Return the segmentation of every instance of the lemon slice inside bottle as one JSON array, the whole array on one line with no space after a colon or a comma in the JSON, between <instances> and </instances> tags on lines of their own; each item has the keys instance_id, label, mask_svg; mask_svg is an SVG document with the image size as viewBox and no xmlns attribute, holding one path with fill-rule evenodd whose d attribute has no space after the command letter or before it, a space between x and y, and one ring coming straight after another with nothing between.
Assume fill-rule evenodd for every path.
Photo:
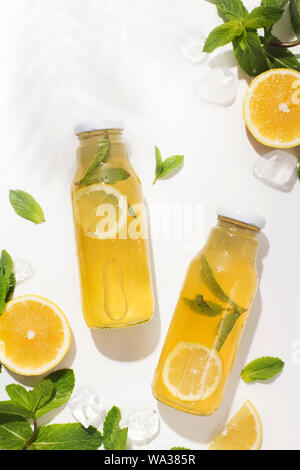
<instances>
[{"instance_id":1,"label":"lemon slice inside bottle","mask_svg":"<svg viewBox=\"0 0 300 470\"><path fill-rule=\"evenodd\" d=\"M101 239L109 239L116 238L123 228L127 220L127 209L125 196L114 187L110 185L102 184L96 184L79 190L75 196L75 217L76 221L82 229L85 235L92 238Z\"/></svg>"},{"instance_id":2,"label":"lemon slice inside bottle","mask_svg":"<svg viewBox=\"0 0 300 470\"><path fill-rule=\"evenodd\" d=\"M222 377L223 367L222 360L216 351L197 343L180 342L171 353L168 357L163 372L163 381L170 393L181 400L189 402L206 400L214 393L218 386Z\"/></svg>"}]
</instances>

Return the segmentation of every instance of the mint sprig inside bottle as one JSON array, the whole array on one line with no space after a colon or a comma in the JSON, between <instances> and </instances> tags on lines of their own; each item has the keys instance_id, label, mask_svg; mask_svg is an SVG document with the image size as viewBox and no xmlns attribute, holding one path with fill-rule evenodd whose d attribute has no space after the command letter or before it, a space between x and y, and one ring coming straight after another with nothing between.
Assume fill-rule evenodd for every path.
<instances>
[{"instance_id":1,"label":"mint sprig inside bottle","mask_svg":"<svg viewBox=\"0 0 300 470\"><path fill-rule=\"evenodd\" d=\"M258 233L265 223L264 218L247 211L221 208L217 211L219 223L212 229L204 247L191 262L163 348L153 382L153 394L159 400L180 410L196 414L210 415L217 409L222 399L237 349L257 286L257 277L255 261L258 245Z\"/></svg>"}]
</instances>

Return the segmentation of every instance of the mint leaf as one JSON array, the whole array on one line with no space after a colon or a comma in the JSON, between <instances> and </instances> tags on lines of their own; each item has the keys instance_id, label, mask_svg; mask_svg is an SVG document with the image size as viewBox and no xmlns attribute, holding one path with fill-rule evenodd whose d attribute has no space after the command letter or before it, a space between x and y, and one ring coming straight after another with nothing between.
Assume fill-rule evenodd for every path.
<instances>
[{"instance_id":1,"label":"mint leaf","mask_svg":"<svg viewBox=\"0 0 300 470\"><path fill-rule=\"evenodd\" d=\"M259 6L261 7L254 8L245 20L246 29L252 29L256 30L260 28L269 28L273 26L281 17L283 13L283 9L265 6Z\"/></svg>"},{"instance_id":2,"label":"mint leaf","mask_svg":"<svg viewBox=\"0 0 300 470\"><path fill-rule=\"evenodd\" d=\"M203 50L205 52L210 53L217 48L225 45L233 41L234 38L241 35L245 29L245 27L240 21L236 20L231 20L213 29L208 36L204 45Z\"/></svg>"},{"instance_id":3,"label":"mint leaf","mask_svg":"<svg viewBox=\"0 0 300 470\"><path fill-rule=\"evenodd\" d=\"M3 365L0 361L0 372L1 374L2 370Z\"/></svg>"},{"instance_id":4,"label":"mint leaf","mask_svg":"<svg viewBox=\"0 0 300 470\"><path fill-rule=\"evenodd\" d=\"M284 48L275 46L273 46L269 43L263 45L263 48L270 68L290 68L295 70L300 71L300 64L297 58L288 48ZM280 42L275 36L271 35L269 37L269 41Z\"/></svg>"},{"instance_id":5,"label":"mint leaf","mask_svg":"<svg viewBox=\"0 0 300 470\"><path fill-rule=\"evenodd\" d=\"M208 288L214 295L217 298L225 303L232 305L240 314L246 311L246 310L235 303L223 290L216 280L206 258L203 254L201 257L201 266L200 270L201 278Z\"/></svg>"},{"instance_id":6,"label":"mint leaf","mask_svg":"<svg viewBox=\"0 0 300 470\"><path fill-rule=\"evenodd\" d=\"M291 19L294 31L298 36L300 33L300 0L290 0L290 11Z\"/></svg>"},{"instance_id":7,"label":"mint leaf","mask_svg":"<svg viewBox=\"0 0 300 470\"><path fill-rule=\"evenodd\" d=\"M108 160L110 153L110 142L108 136L106 136L101 143L91 163L83 176L78 183L80 187L90 185L99 182L99 171L103 163L104 163Z\"/></svg>"},{"instance_id":8,"label":"mint leaf","mask_svg":"<svg viewBox=\"0 0 300 470\"><path fill-rule=\"evenodd\" d=\"M247 383L253 382L259 380L268 380L276 375L281 372L284 366L284 362L279 358L266 356L256 359L251 362L242 370L241 375L242 379Z\"/></svg>"},{"instance_id":9,"label":"mint leaf","mask_svg":"<svg viewBox=\"0 0 300 470\"><path fill-rule=\"evenodd\" d=\"M9 200L12 206L15 211L19 216L36 224L40 224L45 221L44 213L41 207L35 199L29 193L22 190L9 190Z\"/></svg>"},{"instance_id":10,"label":"mint leaf","mask_svg":"<svg viewBox=\"0 0 300 470\"><path fill-rule=\"evenodd\" d=\"M0 260L0 316L3 312L6 304L9 299L13 293L15 284L15 278L13 272L13 262L11 256L4 250L2 250Z\"/></svg>"},{"instance_id":11,"label":"mint leaf","mask_svg":"<svg viewBox=\"0 0 300 470\"><path fill-rule=\"evenodd\" d=\"M5 450L22 450L32 435L32 431L31 427L27 421L23 418L19 416L15 416L3 414L0 414L0 449Z\"/></svg>"},{"instance_id":12,"label":"mint leaf","mask_svg":"<svg viewBox=\"0 0 300 470\"><path fill-rule=\"evenodd\" d=\"M226 19L230 20L235 19L241 19L246 17L248 13L247 9L246 9L241 0L215 0L215 3L219 11L224 15Z\"/></svg>"},{"instance_id":13,"label":"mint leaf","mask_svg":"<svg viewBox=\"0 0 300 470\"><path fill-rule=\"evenodd\" d=\"M190 308L198 313L211 317L213 317L221 314L223 310L222 306L211 301L205 301L202 295L201 294L197 294L193 300L186 298L183 299L186 305Z\"/></svg>"},{"instance_id":14,"label":"mint leaf","mask_svg":"<svg viewBox=\"0 0 300 470\"><path fill-rule=\"evenodd\" d=\"M45 379L36 386L33 390L28 392L30 397L31 405L31 410L34 414L35 413L49 403L54 393L54 383L51 381L53 380Z\"/></svg>"},{"instance_id":15,"label":"mint leaf","mask_svg":"<svg viewBox=\"0 0 300 470\"><path fill-rule=\"evenodd\" d=\"M96 450L102 445L102 438L101 433L92 427L85 429L80 423L73 423L69 424L54 424L46 426L42 426L38 429L36 437L33 443L30 445L29 450Z\"/></svg>"},{"instance_id":16,"label":"mint leaf","mask_svg":"<svg viewBox=\"0 0 300 470\"><path fill-rule=\"evenodd\" d=\"M166 158L163 162L160 151L156 145L155 148L156 164L155 173L155 179L153 183L154 184L156 183L157 179L161 178L166 175L173 170L174 170L184 163L184 156L182 155L176 155Z\"/></svg>"},{"instance_id":17,"label":"mint leaf","mask_svg":"<svg viewBox=\"0 0 300 470\"><path fill-rule=\"evenodd\" d=\"M29 393L23 386L16 384L11 384L6 387L6 391L8 395L14 404L19 405L25 408L30 411L32 410L30 397Z\"/></svg>"},{"instance_id":18,"label":"mint leaf","mask_svg":"<svg viewBox=\"0 0 300 470\"><path fill-rule=\"evenodd\" d=\"M251 31L246 31L244 35L233 40L233 44L234 52L236 59L241 67L248 75L252 76L256 76L269 69L269 66L261 44L261 42L257 32Z\"/></svg>"},{"instance_id":19,"label":"mint leaf","mask_svg":"<svg viewBox=\"0 0 300 470\"><path fill-rule=\"evenodd\" d=\"M101 181L107 184L113 184L117 182L117 181L124 180L128 179L130 175L125 169L121 168L111 167L107 167L109 168L102 168L100 171L99 175L100 181Z\"/></svg>"},{"instance_id":20,"label":"mint leaf","mask_svg":"<svg viewBox=\"0 0 300 470\"><path fill-rule=\"evenodd\" d=\"M29 410L22 406L11 401L1 401L0 404L0 415L4 414L7 415L15 417L16 416L28 419L33 417L31 412Z\"/></svg>"},{"instance_id":21,"label":"mint leaf","mask_svg":"<svg viewBox=\"0 0 300 470\"><path fill-rule=\"evenodd\" d=\"M53 391L50 399L48 403L44 404L37 410L36 415L37 418L62 405L69 400L72 394L74 387L75 383L75 379L73 370L69 369L62 369L52 373L45 378L40 384L40 385L45 381L50 380L53 385Z\"/></svg>"},{"instance_id":22,"label":"mint leaf","mask_svg":"<svg viewBox=\"0 0 300 470\"><path fill-rule=\"evenodd\" d=\"M225 341L232 330L237 320L239 319L240 315L237 311L233 311L233 312L226 314L221 321L220 324L216 340L216 342L214 346L217 351L220 351Z\"/></svg>"},{"instance_id":23,"label":"mint leaf","mask_svg":"<svg viewBox=\"0 0 300 470\"><path fill-rule=\"evenodd\" d=\"M121 418L121 413L118 407L114 406L107 414L104 422L103 429L103 442L105 450L125 450L127 446L127 436L128 428L120 429L119 425Z\"/></svg>"}]
</instances>

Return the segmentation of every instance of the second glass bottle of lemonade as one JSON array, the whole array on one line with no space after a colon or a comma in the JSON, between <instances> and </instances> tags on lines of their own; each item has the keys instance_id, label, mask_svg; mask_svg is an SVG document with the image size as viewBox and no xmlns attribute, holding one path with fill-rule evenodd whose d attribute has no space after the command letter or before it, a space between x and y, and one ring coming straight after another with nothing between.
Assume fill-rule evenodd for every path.
<instances>
[{"instance_id":1,"label":"second glass bottle of lemonade","mask_svg":"<svg viewBox=\"0 0 300 470\"><path fill-rule=\"evenodd\" d=\"M257 276L255 262L258 244L258 233L265 223L263 218L252 213L227 209L218 210L219 219L217 226L213 228L205 246L191 262L161 354L153 382L153 393L156 398L168 405L180 410L195 414L209 415L215 411L221 402L240 339L257 286Z\"/></svg>"},{"instance_id":2,"label":"second glass bottle of lemonade","mask_svg":"<svg viewBox=\"0 0 300 470\"><path fill-rule=\"evenodd\" d=\"M101 123L83 123L74 128L79 140L77 155L78 166L72 187L72 198L76 238L80 272L83 311L87 325L92 328L113 328L139 324L151 319L153 312L153 299L147 238L147 231L141 185L140 181L129 163L127 148L122 136L122 124L117 122L105 122Z\"/></svg>"}]
</instances>

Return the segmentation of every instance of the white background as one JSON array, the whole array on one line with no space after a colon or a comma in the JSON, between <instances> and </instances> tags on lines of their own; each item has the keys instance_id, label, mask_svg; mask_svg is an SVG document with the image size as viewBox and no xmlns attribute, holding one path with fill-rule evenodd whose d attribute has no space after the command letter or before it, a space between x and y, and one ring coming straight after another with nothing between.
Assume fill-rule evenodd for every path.
<instances>
[{"instance_id":1,"label":"white background","mask_svg":"<svg viewBox=\"0 0 300 470\"><path fill-rule=\"evenodd\" d=\"M245 398L250 398L258 409L263 423L263 449L300 449L299 427L300 417L299 396L300 374L299 245L299 183L287 194L264 185L251 174L254 164L268 149L255 142L246 132L242 117L242 102L249 79L236 66L230 47L218 50L210 59L211 67L232 66L239 79L239 95L232 107L224 108L196 103L193 94L193 84L202 73L202 67L189 64L176 50L172 37L186 28L197 27L206 34L221 21L214 5L202 0L1 0L0 55L1 78L0 127L1 159L0 163L1 245L13 255L28 259L34 270L34 277L16 288L16 294L38 294L51 299L61 307L69 318L73 333L73 346L61 366L74 367L77 388L87 386L104 399L106 409L117 404L125 415L139 407L157 407L161 417L161 430L157 438L148 445L148 449L167 449L173 446L185 446L195 449L206 449L210 440ZM71 131L76 121L103 117L123 118L126 123L126 135L132 147L131 162L142 180L147 203L198 203L204 206L204 229L197 234L198 242L192 246L184 240L153 240L152 245L156 306L154 320L146 326L116 331L92 332L86 327L82 316L69 190L75 167L76 140ZM212 417L198 417L182 413L156 403L151 394L151 379L189 261L201 245L215 222L215 209L220 203L237 204L257 211L267 218L258 259L260 286L222 405ZM279 355L286 363L283 374L270 384L245 385L239 378L240 371L247 362L261 355ZM8 203L8 189L21 188L34 194L45 210L47 222L39 227L16 216ZM185 167L174 178L152 185L154 174L154 144L159 146L165 157L178 152L185 155ZM32 386L37 381L19 377L4 370L0 376L0 399L6 399L5 384L16 381ZM73 421L70 412L65 408L51 417L57 422ZM292 38L287 14L279 34L283 40ZM258 0L245 2L248 7L258 6Z\"/></svg>"}]
</instances>

